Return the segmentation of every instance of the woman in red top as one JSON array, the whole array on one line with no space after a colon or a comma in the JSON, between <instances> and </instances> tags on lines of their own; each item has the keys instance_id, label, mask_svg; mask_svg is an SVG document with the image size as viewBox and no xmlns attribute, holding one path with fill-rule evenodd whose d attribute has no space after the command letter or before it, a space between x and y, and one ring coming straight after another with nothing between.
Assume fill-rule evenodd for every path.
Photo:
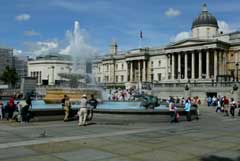
<instances>
[{"instance_id":1,"label":"woman in red top","mask_svg":"<svg viewBox=\"0 0 240 161\"><path fill-rule=\"evenodd\" d=\"M226 97L225 95L224 98L223 102L224 106L223 105L224 108L225 116L229 116L228 110L229 106L229 101Z\"/></svg>"},{"instance_id":2,"label":"woman in red top","mask_svg":"<svg viewBox=\"0 0 240 161\"><path fill-rule=\"evenodd\" d=\"M13 113L15 109L14 99L15 98L11 97L10 98L8 101L8 120L10 118L11 119L13 115Z\"/></svg>"}]
</instances>

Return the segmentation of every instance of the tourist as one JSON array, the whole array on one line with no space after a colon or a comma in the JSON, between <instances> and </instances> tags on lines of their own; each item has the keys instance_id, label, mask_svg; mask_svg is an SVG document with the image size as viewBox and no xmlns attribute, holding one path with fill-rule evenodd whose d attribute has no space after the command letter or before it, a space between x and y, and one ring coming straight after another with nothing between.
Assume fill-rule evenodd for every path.
<instances>
[{"instance_id":1,"label":"tourist","mask_svg":"<svg viewBox=\"0 0 240 161\"><path fill-rule=\"evenodd\" d=\"M4 105L2 101L2 98L0 96L0 118L2 121L3 117L3 109Z\"/></svg>"},{"instance_id":2,"label":"tourist","mask_svg":"<svg viewBox=\"0 0 240 161\"><path fill-rule=\"evenodd\" d=\"M2 97L0 97L0 118L2 121L3 117L3 109L4 105L2 101Z\"/></svg>"},{"instance_id":3,"label":"tourist","mask_svg":"<svg viewBox=\"0 0 240 161\"><path fill-rule=\"evenodd\" d=\"M220 109L220 113L222 111L221 106L221 100L219 98L217 101L217 106L216 111L217 113Z\"/></svg>"},{"instance_id":4,"label":"tourist","mask_svg":"<svg viewBox=\"0 0 240 161\"><path fill-rule=\"evenodd\" d=\"M176 122L174 123L178 122L179 118L179 114L177 113L177 109L174 103L174 101L172 97L169 101L169 110L171 119L171 123Z\"/></svg>"},{"instance_id":5,"label":"tourist","mask_svg":"<svg viewBox=\"0 0 240 161\"><path fill-rule=\"evenodd\" d=\"M14 98L12 97L10 97L10 100L9 98L7 106L8 110L8 115L7 119L10 119L10 122L13 115L14 110L15 112L15 107Z\"/></svg>"},{"instance_id":6,"label":"tourist","mask_svg":"<svg viewBox=\"0 0 240 161\"><path fill-rule=\"evenodd\" d=\"M186 113L186 117L187 121L191 121L191 104L189 99L186 99L184 109Z\"/></svg>"},{"instance_id":7,"label":"tourist","mask_svg":"<svg viewBox=\"0 0 240 161\"><path fill-rule=\"evenodd\" d=\"M224 112L224 96L222 96L220 100L221 106L221 112Z\"/></svg>"},{"instance_id":8,"label":"tourist","mask_svg":"<svg viewBox=\"0 0 240 161\"><path fill-rule=\"evenodd\" d=\"M229 116L228 110L229 108L229 101L225 95L223 98L223 108L225 115L225 116Z\"/></svg>"},{"instance_id":9,"label":"tourist","mask_svg":"<svg viewBox=\"0 0 240 161\"><path fill-rule=\"evenodd\" d=\"M197 108L196 109L196 113L197 117L196 119L199 119L200 112L199 107L201 103L201 102L198 96L197 96L193 98L193 107Z\"/></svg>"},{"instance_id":10,"label":"tourist","mask_svg":"<svg viewBox=\"0 0 240 161\"><path fill-rule=\"evenodd\" d=\"M233 98L231 98L230 107L230 113L232 116L233 118L235 115L235 110L237 106L236 103Z\"/></svg>"},{"instance_id":11,"label":"tourist","mask_svg":"<svg viewBox=\"0 0 240 161\"><path fill-rule=\"evenodd\" d=\"M63 100L64 104L64 110L65 114L64 121L68 121L69 117L70 107L71 106L70 99L69 97L65 95L64 98L64 102Z\"/></svg>"},{"instance_id":12,"label":"tourist","mask_svg":"<svg viewBox=\"0 0 240 161\"><path fill-rule=\"evenodd\" d=\"M218 105L217 104L217 97L215 96L213 96L211 105L214 106Z\"/></svg>"},{"instance_id":13,"label":"tourist","mask_svg":"<svg viewBox=\"0 0 240 161\"><path fill-rule=\"evenodd\" d=\"M79 117L79 124L77 125L81 126L85 126L86 125L87 111L87 96L84 94L81 99L80 102L80 109L78 113Z\"/></svg>"},{"instance_id":14,"label":"tourist","mask_svg":"<svg viewBox=\"0 0 240 161\"><path fill-rule=\"evenodd\" d=\"M88 120L92 120L93 116L93 109L96 109L98 102L94 97L93 93L91 96L91 100L90 98L87 103L91 106L89 107L87 115Z\"/></svg>"},{"instance_id":15,"label":"tourist","mask_svg":"<svg viewBox=\"0 0 240 161\"><path fill-rule=\"evenodd\" d=\"M27 123L25 122L29 122L30 118L29 120L28 114L29 106L26 102L27 101L21 101L20 103L21 111L20 109L21 113L22 122Z\"/></svg>"},{"instance_id":16,"label":"tourist","mask_svg":"<svg viewBox=\"0 0 240 161\"><path fill-rule=\"evenodd\" d=\"M63 109L65 105L65 101L67 97L67 95L64 95L64 96L61 101L62 107Z\"/></svg>"},{"instance_id":17,"label":"tourist","mask_svg":"<svg viewBox=\"0 0 240 161\"><path fill-rule=\"evenodd\" d=\"M21 111L20 102L18 101L16 105L15 111L13 113L12 120L16 120L18 123L18 118L20 118L19 115L21 116L20 111Z\"/></svg>"},{"instance_id":18,"label":"tourist","mask_svg":"<svg viewBox=\"0 0 240 161\"><path fill-rule=\"evenodd\" d=\"M210 106L212 102L212 98L209 96L208 95L207 102L208 106Z\"/></svg>"}]
</instances>

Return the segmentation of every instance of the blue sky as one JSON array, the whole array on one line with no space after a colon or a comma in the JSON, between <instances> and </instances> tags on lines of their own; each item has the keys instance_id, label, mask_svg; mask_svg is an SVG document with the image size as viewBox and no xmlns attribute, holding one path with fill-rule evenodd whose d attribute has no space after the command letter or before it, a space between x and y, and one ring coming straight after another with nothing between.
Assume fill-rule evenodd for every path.
<instances>
[{"instance_id":1,"label":"blue sky","mask_svg":"<svg viewBox=\"0 0 240 161\"><path fill-rule=\"evenodd\" d=\"M79 21L82 35L87 43L99 53L106 53L112 40L117 41L120 50L126 50L139 47L139 33L141 29L143 33L143 46L158 47L167 44L172 41L176 40L176 35L179 38L189 36L193 19L199 14L203 3L207 3L208 9L221 23L221 29L227 32L234 31L240 29L240 0L196 0L133 0L45 0L0 0L0 45L15 48L25 54L33 54L36 50L45 51L52 47L64 49L69 44L66 35L67 30L73 30L74 20Z\"/></svg>"}]
</instances>

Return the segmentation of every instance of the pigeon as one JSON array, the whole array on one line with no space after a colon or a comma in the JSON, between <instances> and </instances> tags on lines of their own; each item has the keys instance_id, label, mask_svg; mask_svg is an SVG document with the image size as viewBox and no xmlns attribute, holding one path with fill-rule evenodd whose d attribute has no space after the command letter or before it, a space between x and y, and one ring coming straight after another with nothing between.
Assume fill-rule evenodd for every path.
<instances>
[{"instance_id":1,"label":"pigeon","mask_svg":"<svg viewBox=\"0 0 240 161\"><path fill-rule=\"evenodd\" d=\"M41 133L40 133L39 137L46 137L47 135L45 130Z\"/></svg>"}]
</instances>

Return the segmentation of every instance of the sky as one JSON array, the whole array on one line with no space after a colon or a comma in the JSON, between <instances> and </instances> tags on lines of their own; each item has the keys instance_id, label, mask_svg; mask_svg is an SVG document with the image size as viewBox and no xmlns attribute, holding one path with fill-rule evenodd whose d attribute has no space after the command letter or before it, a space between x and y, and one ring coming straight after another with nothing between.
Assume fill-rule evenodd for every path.
<instances>
[{"instance_id":1,"label":"sky","mask_svg":"<svg viewBox=\"0 0 240 161\"><path fill-rule=\"evenodd\" d=\"M105 54L109 51L109 47L112 41L116 41L120 50L123 51L139 47L140 31L142 31L143 38L142 43L142 47L160 47L179 40L190 37L191 26L194 18L198 16L201 11L202 5L206 3L209 11L217 18L219 24L220 30L226 33L240 30L240 0L196 0L131 0L0 0L0 46L14 48L16 54L31 55L37 55L42 53L46 53L50 51L65 51L71 42L68 35L74 30L74 22L78 21L80 25L81 36L84 42L83 45L87 45L99 54Z\"/></svg>"}]
</instances>

